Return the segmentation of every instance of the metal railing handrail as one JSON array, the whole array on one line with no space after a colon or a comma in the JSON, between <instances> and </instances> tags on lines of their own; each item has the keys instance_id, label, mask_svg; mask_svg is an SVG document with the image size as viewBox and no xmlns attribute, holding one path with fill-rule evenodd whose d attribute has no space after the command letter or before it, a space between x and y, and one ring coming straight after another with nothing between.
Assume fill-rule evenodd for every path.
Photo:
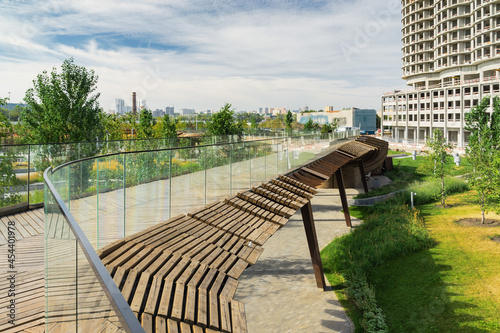
<instances>
[{"instance_id":1,"label":"metal railing handrail","mask_svg":"<svg viewBox=\"0 0 500 333\"><path fill-rule=\"evenodd\" d=\"M103 290L125 331L129 333L137 333L145 332L143 328L134 314L120 291L104 266L102 262L80 227L51 182L47 173L53 173L52 166L45 170L43 177L46 184L49 190L53 196L57 204L77 241L80 245L88 261Z\"/></svg>"}]
</instances>

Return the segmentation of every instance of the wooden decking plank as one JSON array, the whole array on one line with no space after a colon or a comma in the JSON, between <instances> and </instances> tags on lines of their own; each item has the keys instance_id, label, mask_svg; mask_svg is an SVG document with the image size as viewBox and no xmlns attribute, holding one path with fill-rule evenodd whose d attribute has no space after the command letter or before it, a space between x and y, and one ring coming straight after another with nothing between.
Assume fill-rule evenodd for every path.
<instances>
[{"instance_id":1,"label":"wooden decking plank","mask_svg":"<svg viewBox=\"0 0 500 333\"><path fill-rule=\"evenodd\" d=\"M170 252L165 252L156 260L141 274L140 279L132 299L130 306L133 311L138 313L141 312L141 308L144 300L147 300L147 294L148 286L152 277L160 268L171 256Z\"/></svg>"},{"instance_id":2,"label":"wooden decking plank","mask_svg":"<svg viewBox=\"0 0 500 333\"><path fill-rule=\"evenodd\" d=\"M167 319L167 329L168 333L180 333L179 330L178 322L174 320L170 319Z\"/></svg>"},{"instance_id":3,"label":"wooden decking plank","mask_svg":"<svg viewBox=\"0 0 500 333\"><path fill-rule=\"evenodd\" d=\"M245 260L239 259L237 261L232 267L227 274L229 276L235 279L238 279L246 268L248 267L248 263Z\"/></svg>"},{"instance_id":4,"label":"wooden decking plank","mask_svg":"<svg viewBox=\"0 0 500 333\"><path fill-rule=\"evenodd\" d=\"M232 327L232 332L235 333L247 333L246 315L245 314L244 304L240 302L233 300L231 301Z\"/></svg>"},{"instance_id":5,"label":"wooden decking plank","mask_svg":"<svg viewBox=\"0 0 500 333\"><path fill-rule=\"evenodd\" d=\"M217 274L218 273L216 269L210 269L201 284L198 288L198 304L197 323L204 326L208 326L208 293L209 289L213 282Z\"/></svg>"},{"instance_id":6,"label":"wooden decking plank","mask_svg":"<svg viewBox=\"0 0 500 333\"><path fill-rule=\"evenodd\" d=\"M219 310L219 302L218 297L222 287L222 285L226 277L225 273L219 272L218 275L209 291L209 327L217 329L220 329Z\"/></svg>"},{"instance_id":7,"label":"wooden decking plank","mask_svg":"<svg viewBox=\"0 0 500 333\"><path fill-rule=\"evenodd\" d=\"M155 316L156 320L156 333L168 333L167 328L167 320L165 317L159 316Z\"/></svg>"},{"instance_id":8,"label":"wooden decking plank","mask_svg":"<svg viewBox=\"0 0 500 333\"><path fill-rule=\"evenodd\" d=\"M236 279L229 277L226 281L222 290L219 297L220 307L219 309L221 321L220 326L220 330L230 332L232 327L231 322L231 307L230 303L233 297L237 287L238 283Z\"/></svg>"},{"instance_id":9,"label":"wooden decking plank","mask_svg":"<svg viewBox=\"0 0 500 333\"><path fill-rule=\"evenodd\" d=\"M181 276L179 277L175 283L174 299L172 309L171 317L181 320L183 319L184 309L185 300L187 291L186 286L191 277L195 272L199 265L199 262L191 262L189 266L185 269Z\"/></svg>"},{"instance_id":10,"label":"wooden decking plank","mask_svg":"<svg viewBox=\"0 0 500 333\"><path fill-rule=\"evenodd\" d=\"M174 270L177 264L182 267L183 263L189 260L186 258L181 259L181 255L175 252L164 265L154 274L152 282L151 282L144 310L146 312L154 315L158 306L158 301L163 293L164 285L164 278Z\"/></svg>"},{"instance_id":11,"label":"wooden decking plank","mask_svg":"<svg viewBox=\"0 0 500 333\"><path fill-rule=\"evenodd\" d=\"M171 272L165 277L164 281L164 285L158 310L158 315L163 315L169 318L170 314L171 306L173 295L173 286L176 280L177 280L184 270L190 263L190 258L183 257L175 266Z\"/></svg>"},{"instance_id":12,"label":"wooden decking plank","mask_svg":"<svg viewBox=\"0 0 500 333\"><path fill-rule=\"evenodd\" d=\"M199 286L209 267L201 262L196 272L190 280L187 285L186 303L184 311L185 315L184 316L184 320L190 323L195 323L196 321L197 290Z\"/></svg>"}]
</instances>

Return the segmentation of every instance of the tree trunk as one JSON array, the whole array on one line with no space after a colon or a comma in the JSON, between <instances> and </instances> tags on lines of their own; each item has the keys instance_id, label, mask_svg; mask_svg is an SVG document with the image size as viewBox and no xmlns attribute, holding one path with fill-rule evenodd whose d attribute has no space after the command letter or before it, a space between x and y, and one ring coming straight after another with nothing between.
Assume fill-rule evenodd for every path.
<instances>
[{"instance_id":1,"label":"tree trunk","mask_svg":"<svg viewBox=\"0 0 500 333\"><path fill-rule=\"evenodd\" d=\"M481 205L482 220L482 224L485 224L485 218L484 201L484 194L481 194L481 203L480 207Z\"/></svg>"},{"instance_id":2,"label":"tree trunk","mask_svg":"<svg viewBox=\"0 0 500 333\"><path fill-rule=\"evenodd\" d=\"M445 207L445 190L444 175L442 177L442 186L441 190L442 202L443 207Z\"/></svg>"}]
</instances>

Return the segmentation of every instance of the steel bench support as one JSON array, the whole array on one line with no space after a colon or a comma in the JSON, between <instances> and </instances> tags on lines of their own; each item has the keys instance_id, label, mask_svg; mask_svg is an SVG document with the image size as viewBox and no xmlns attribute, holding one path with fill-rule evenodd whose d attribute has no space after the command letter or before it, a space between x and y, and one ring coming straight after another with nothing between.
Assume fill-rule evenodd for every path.
<instances>
[{"instance_id":1,"label":"steel bench support","mask_svg":"<svg viewBox=\"0 0 500 333\"><path fill-rule=\"evenodd\" d=\"M351 228L352 227L351 222L348 203L344 185L342 172L340 168L339 168L336 173L336 178L343 209L346 222L346 226Z\"/></svg>"},{"instance_id":2,"label":"steel bench support","mask_svg":"<svg viewBox=\"0 0 500 333\"><path fill-rule=\"evenodd\" d=\"M318 244L316 231L313 217L312 208L311 202L310 201L300 209L301 210L304 226L307 240L312 262L317 285L318 288L326 289L326 285L322 266L319 248Z\"/></svg>"}]
</instances>

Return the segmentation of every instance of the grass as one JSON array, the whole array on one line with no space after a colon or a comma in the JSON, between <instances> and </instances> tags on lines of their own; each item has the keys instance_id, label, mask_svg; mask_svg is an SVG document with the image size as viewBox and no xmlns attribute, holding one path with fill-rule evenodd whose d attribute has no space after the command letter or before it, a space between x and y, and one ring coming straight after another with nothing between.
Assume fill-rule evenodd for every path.
<instances>
[{"instance_id":1,"label":"grass","mask_svg":"<svg viewBox=\"0 0 500 333\"><path fill-rule=\"evenodd\" d=\"M387 332L381 309L377 305L373 291L369 284L367 277L374 268L392 259L427 248L433 244L427 233L419 216L401 201L401 196L384 203L370 207L360 207L352 210L352 214L358 215L364 219L364 223L348 234L336 239L321 252L324 270L327 277L336 290L339 298L354 322L368 332Z\"/></svg>"},{"instance_id":2,"label":"grass","mask_svg":"<svg viewBox=\"0 0 500 333\"><path fill-rule=\"evenodd\" d=\"M371 268L365 269L368 284L372 286L376 297L376 304L381 309L390 332L462 332L467 333L500 332L500 243L491 240L500 234L500 227L462 226L455 222L464 218L480 218L480 209L472 200L469 192L450 196L447 201L449 208L443 208L436 203L419 206L420 215L433 241L434 246L415 251L404 251L386 260L377 261ZM356 332L363 332L363 311L356 307L352 296L348 296L348 285L341 270L332 267L326 260L339 260L322 252L327 277L334 288L339 299L356 326ZM373 207L350 207L351 215L370 222ZM384 248L387 244L366 234L358 242L358 247L367 247L366 243ZM391 231L385 234L391 243L397 240ZM488 218L500 219L499 215L489 214ZM390 217L382 213L380 219ZM364 232L374 228L368 227Z\"/></svg>"},{"instance_id":3,"label":"grass","mask_svg":"<svg viewBox=\"0 0 500 333\"><path fill-rule=\"evenodd\" d=\"M433 204L421 206L421 214L432 237L438 243L435 247L418 253L391 261L375 269L371 275L369 282L374 284L378 304L382 308L391 332L500 332L500 244L491 240L492 236L499 233L500 227L464 227L455 222L466 217L480 218L479 208L471 202L466 194L453 195L447 200L452 208L443 208Z\"/></svg>"},{"instance_id":4,"label":"grass","mask_svg":"<svg viewBox=\"0 0 500 333\"><path fill-rule=\"evenodd\" d=\"M357 195L356 198L365 198L383 195L408 188L422 182L434 179L434 177L421 173L417 170L420 163L424 160L424 156L417 156L415 160L408 158L394 159L393 162L394 170L387 172L383 175L390 178L392 182L389 184L379 188L373 189L368 193L362 193ZM453 166L449 176L464 175L467 171L469 166L467 158L462 158L461 162L461 166Z\"/></svg>"},{"instance_id":5,"label":"grass","mask_svg":"<svg viewBox=\"0 0 500 333\"><path fill-rule=\"evenodd\" d=\"M395 155L399 155L404 154L409 156L410 154L411 156L411 153L400 151L389 150L388 152L388 156Z\"/></svg>"}]
</instances>

